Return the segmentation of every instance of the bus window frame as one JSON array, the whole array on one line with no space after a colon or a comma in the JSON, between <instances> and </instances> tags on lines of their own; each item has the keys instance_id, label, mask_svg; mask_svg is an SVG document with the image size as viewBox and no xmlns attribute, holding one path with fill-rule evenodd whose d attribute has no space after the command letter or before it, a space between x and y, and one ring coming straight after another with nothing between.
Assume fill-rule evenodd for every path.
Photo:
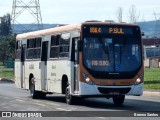
<instances>
[{"instance_id":1,"label":"bus window frame","mask_svg":"<svg viewBox=\"0 0 160 120\"><path fill-rule=\"evenodd\" d=\"M70 57L70 51L71 53L70 48L71 43L70 45L71 39L71 33L69 32L64 32L66 33L62 33L60 37L59 43L59 59L69 59ZM68 47L68 52L61 51L63 52L60 51L61 49L61 47ZM65 34L70 34L68 39L65 39L61 37ZM65 53L68 54L68 57L61 57L60 55L61 53ZM60 43L63 41L69 42L67 44L63 43L65 44Z\"/></svg>"},{"instance_id":2,"label":"bus window frame","mask_svg":"<svg viewBox=\"0 0 160 120\"><path fill-rule=\"evenodd\" d=\"M70 48L71 44L70 45L71 42L71 35L70 36L68 40L68 45L63 45L60 44L60 40L63 39L61 37L62 35L67 33L71 34L71 33L70 31L66 32L65 32L51 35L50 45L49 49L50 47L49 52L49 60L65 60L63 59L68 60L70 59L71 46ZM62 46L66 47L64 46L68 46L69 51L68 52L64 52L64 53L68 53L68 57L60 57L60 47L62 47ZM56 47L54 48L58 47L58 56L56 57L51 57L51 48L52 48ZM58 40L58 44L57 41L56 39L56 43L55 45L52 45L52 39L53 35L54 37L55 35L57 40L57 37L59 37Z\"/></svg>"},{"instance_id":3,"label":"bus window frame","mask_svg":"<svg viewBox=\"0 0 160 120\"><path fill-rule=\"evenodd\" d=\"M22 49L21 51L22 45L22 44L21 40L17 40L16 43L16 48L15 52L16 52L15 60L20 61L21 59L21 55ZM17 59L17 54L19 51L19 55Z\"/></svg>"},{"instance_id":4,"label":"bus window frame","mask_svg":"<svg viewBox=\"0 0 160 120\"><path fill-rule=\"evenodd\" d=\"M37 37L35 38L31 38L27 39L26 53L26 60L40 60L41 58L42 42L42 37ZM34 55L36 49L37 50L38 49L40 52L40 53L39 57L35 57L35 53ZM29 40L32 40L32 45L31 46L33 47L29 47ZM40 40L40 45L38 46L36 46L36 41L37 41ZM32 50L32 54L33 54L31 58L30 55L27 54L30 53L31 53Z\"/></svg>"},{"instance_id":5,"label":"bus window frame","mask_svg":"<svg viewBox=\"0 0 160 120\"><path fill-rule=\"evenodd\" d=\"M41 37L37 37L36 39L35 37L34 46L34 52L33 59L36 60L40 60L41 58L41 56L42 52L41 54L42 50L42 38ZM35 57L35 50L37 50L38 49L40 53L39 56L40 57ZM36 46L36 42L39 41L41 41L39 43L41 44L38 46Z\"/></svg>"},{"instance_id":6,"label":"bus window frame","mask_svg":"<svg viewBox=\"0 0 160 120\"><path fill-rule=\"evenodd\" d=\"M57 34L55 35L51 35L50 45L49 50L49 59L59 59L59 38L57 41L57 37L61 34ZM58 50L58 55L55 57L51 57L51 48L56 48L57 46ZM55 45L52 45L52 39L53 41L52 37L54 36L56 40L55 39L56 43Z\"/></svg>"}]
</instances>

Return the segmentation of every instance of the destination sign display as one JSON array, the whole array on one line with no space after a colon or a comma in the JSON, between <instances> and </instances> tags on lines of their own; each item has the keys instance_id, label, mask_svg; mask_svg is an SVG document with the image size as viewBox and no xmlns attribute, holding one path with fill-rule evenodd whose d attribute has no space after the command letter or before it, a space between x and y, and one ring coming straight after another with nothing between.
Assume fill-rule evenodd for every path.
<instances>
[{"instance_id":1,"label":"destination sign display","mask_svg":"<svg viewBox=\"0 0 160 120\"><path fill-rule=\"evenodd\" d=\"M110 34L124 34L123 29L124 28L118 28L111 27L109 28L108 28L107 32L108 30ZM102 28L98 27L90 27L90 33L102 33ZM107 28L106 27L106 29L107 29Z\"/></svg>"},{"instance_id":2,"label":"destination sign display","mask_svg":"<svg viewBox=\"0 0 160 120\"><path fill-rule=\"evenodd\" d=\"M123 28L116 28L112 27L110 28L109 29L109 33L110 33L113 34L111 33L116 34L126 34L123 32Z\"/></svg>"},{"instance_id":3,"label":"destination sign display","mask_svg":"<svg viewBox=\"0 0 160 120\"><path fill-rule=\"evenodd\" d=\"M92 35L97 34L105 34L120 35L130 35L137 34L136 30L137 31L139 31L139 28L137 27L119 26L100 25L99 26L97 25L98 26L94 25L93 26L91 25L86 25L88 26L84 26L83 29L84 34L94 34Z\"/></svg>"},{"instance_id":4,"label":"destination sign display","mask_svg":"<svg viewBox=\"0 0 160 120\"><path fill-rule=\"evenodd\" d=\"M95 27L90 27L90 33L101 33L101 28Z\"/></svg>"}]
</instances>

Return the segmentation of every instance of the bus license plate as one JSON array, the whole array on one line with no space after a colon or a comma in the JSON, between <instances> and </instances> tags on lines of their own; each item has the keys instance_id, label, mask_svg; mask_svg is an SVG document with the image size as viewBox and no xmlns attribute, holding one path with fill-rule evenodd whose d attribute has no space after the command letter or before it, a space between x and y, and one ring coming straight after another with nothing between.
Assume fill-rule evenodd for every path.
<instances>
[{"instance_id":1,"label":"bus license plate","mask_svg":"<svg viewBox=\"0 0 160 120\"><path fill-rule=\"evenodd\" d=\"M118 91L113 91L109 92L109 95L120 95L120 92Z\"/></svg>"}]
</instances>

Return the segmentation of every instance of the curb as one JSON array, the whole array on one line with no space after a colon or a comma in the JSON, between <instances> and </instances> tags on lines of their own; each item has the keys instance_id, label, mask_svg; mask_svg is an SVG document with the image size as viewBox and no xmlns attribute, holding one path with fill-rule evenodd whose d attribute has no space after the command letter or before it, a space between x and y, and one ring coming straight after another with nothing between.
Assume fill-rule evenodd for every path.
<instances>
[{"instance_id":1,"label":"curb","mask_svg":"<svg viewBox=\"0 0 160 120\"><path fill-rule=\"evenodd\" d=\"M0 78L0 82L5 82L14 83L15 81L13 79L5 78Z\"/></svg>"},{"instance_id":2,"label":"curb","mask_svg":"<svg viewBox=\"0 0 160 120\"><path fill-rule=\"evenodd\" d=\"M160 96L160 92L158 91L143 91L143 96Z\"/></svg>"}]
</instances>

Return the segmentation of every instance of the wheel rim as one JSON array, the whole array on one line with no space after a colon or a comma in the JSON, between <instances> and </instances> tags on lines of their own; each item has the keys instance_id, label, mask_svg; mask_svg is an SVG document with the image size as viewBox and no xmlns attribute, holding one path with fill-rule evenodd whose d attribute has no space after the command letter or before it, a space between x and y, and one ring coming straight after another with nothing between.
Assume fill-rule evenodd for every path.
<instances>
[{"instance_id":1,"label":"wheel rim","mask_svg":"<svg viewBox=\"0 0 160 120\"><path fill-rule=\"evenodd\" d=\"M30 91L31 96L33 96L34 92L34 85L32 83Z\"/></svg>"},{"instance_id":2,"label":"wheel rim","mask_svg":"<svg viewBox=\"0 0 160 120\"><path fill-rule=\"evenodd\" d=\"M69 102L70 98L70 93L69 88L66 88L66 98L67 104Z\"/></svg>"}]
</instances>

